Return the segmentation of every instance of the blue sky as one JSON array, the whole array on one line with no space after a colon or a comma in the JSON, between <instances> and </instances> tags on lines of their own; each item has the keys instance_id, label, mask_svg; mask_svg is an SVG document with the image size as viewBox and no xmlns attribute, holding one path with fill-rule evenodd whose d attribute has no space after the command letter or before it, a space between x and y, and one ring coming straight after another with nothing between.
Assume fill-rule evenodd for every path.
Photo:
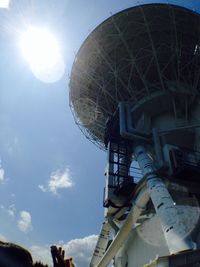
<instances>
[{"instance_id":1,"label":"blue sky","mask_svg":"<svg viewBox=\"0 0 200 267\"><path fill-rule=\"evenodd\" d=\"M71 67L76 53L84 40L93 29L110 15L134 5L138 1L124 0L103 0L99 1L89 0L11 0L9 9L0 9L0 130L0 238L20 244L31 250L34 256L49 261L49 245L61 243L67 251L67 255L74 257L78 267L86 267L103 219L103 210L102 205L104 181L104 170L106 162L106 154L91 143L86 139L75 124L69 107L68 86ZM48 26L60 41L63 59L65 63L65 73L61 79L54 83L43 83L34 76L22 55L18 45L18 34L27 22L39 26ZM199 0L183 1L167 1L171 3L180 4L198 11L200 7ZM142 3L150 3L153 1L140 1Z\"/></svg>"}]
</instances>

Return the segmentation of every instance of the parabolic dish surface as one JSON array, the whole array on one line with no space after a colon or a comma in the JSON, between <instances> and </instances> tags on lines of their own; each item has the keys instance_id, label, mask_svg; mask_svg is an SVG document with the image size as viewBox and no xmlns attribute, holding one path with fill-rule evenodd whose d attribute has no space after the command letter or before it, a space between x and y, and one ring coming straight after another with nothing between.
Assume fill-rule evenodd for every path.
<instances>
[{"instance_id":1,"label":"parabolic dish surface","mask_svg":"<svg viewBox=\"0 0 200 267\"><path fill-rule=\"evenodd\" d=\"M108 117L112 115L121 101L131 101L133 106L140 101L157 92L165 91L169 91L168 85L170 81L177 84L185 84L191 91L194 96L199 92L200 62L200 18L199 14L185 8L178 6L166 4L149 4L130 8L114 15L109 18L101 24L90 34L81 47L76 56L72 69L70 81L70 103L76 122L80 127L84 134L93 142L103 148L103 142L105 123Z\"/></svg>"}]
</instances>

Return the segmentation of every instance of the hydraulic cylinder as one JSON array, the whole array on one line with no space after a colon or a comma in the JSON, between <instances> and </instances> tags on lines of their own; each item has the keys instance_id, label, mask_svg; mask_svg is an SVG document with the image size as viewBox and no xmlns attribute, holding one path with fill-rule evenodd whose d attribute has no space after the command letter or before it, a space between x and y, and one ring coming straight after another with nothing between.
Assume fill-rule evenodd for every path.
<instances>
[{"instance_id":1,"label":"hydraulic cylinder","mask_svg":"<svg viewBox=\"0 0 200 267\"><path fill-rule=\"evenodd\" d=\"M137 160L143 174L146 178L147 190L148 190L155 209L160 219L161 224L165 239L169 249L171 255L182 251L189 250L193 249L194 244L192 241L180 216L177 208L162 178L158 177L155 169L153 159L149 155L146 150L143 146L137 146L134 151L135 156Z\"/></svg>"}]
</instances>

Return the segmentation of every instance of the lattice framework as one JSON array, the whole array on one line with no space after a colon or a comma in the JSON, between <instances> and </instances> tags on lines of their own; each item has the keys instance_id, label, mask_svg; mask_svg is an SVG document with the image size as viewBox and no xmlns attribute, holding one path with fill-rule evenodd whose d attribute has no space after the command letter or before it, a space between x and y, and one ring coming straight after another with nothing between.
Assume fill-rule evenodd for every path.
<instances>
[{"instance_id":1,"label":"lattice framework","mask_svg":"<svg viewBox=\"0 0 200 267\"><path fill-rule=\"evenodd\" d=\"M108 116L112 115L120 101L124 101L131 102L133 106L141 100L145 101L146 98L157 92L164 92L170 94L186 94L185 100L190 107L199 91L200 65L200 15L184 8L172 5L160 4L152 4L133 7L112 16L95 29L89 36L80 48L73 65L70 82L70 104L75 120L87 138L102 148L102 144L106 120ZM172 81L176 85L175 92L172 92L169 85Z\"/></svg>"}]
</instances>

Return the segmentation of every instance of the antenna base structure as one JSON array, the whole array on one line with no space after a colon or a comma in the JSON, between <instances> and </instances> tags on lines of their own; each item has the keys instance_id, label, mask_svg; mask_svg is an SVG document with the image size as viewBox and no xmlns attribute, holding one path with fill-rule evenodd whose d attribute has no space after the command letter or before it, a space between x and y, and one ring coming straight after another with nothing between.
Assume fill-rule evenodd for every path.
<instances>
[{"instance_id":1,"label":"antenna base structure","mask_svg":"<svg viewBox=\"0 0 200 267\"><path fill-rule=\"evenodd\" d=\"M143 181L148 192L156 213L160 219L162 229L171 255L182 251L194 249L194 244L188 235L184 224L180 218L175 204L165 184L165 179L158 176L159 171L154 161L149 155L145 147L149 147L151 151L160 150L159 144L156 143L159 138L155 134L156 130L154 128L154 135L151 133L135 129L131 120L131 116L130 105L122 103L120 103L118 108L113 117L109 119L107 125L105 133L105 145L108 151L107 177L104 198L104 207L106 207L106 218L112 217L113 220L122 219L125 212L131 207L136 186L133 179L129 174L131 164L133 155L138 163L143 176ZM164 175L164 168L165 170L167 178L169 178L169 170L162 165L160 167ZM157 158L157 162L163 162L162 151L159 151L160 158ZM118 152L116 157L113 152ZM114 168L114 164L117 164L116 168ZM121 196L126 196L125 200Z\"/></svg>"},{"instance_id":2,"label":"antenna base structure","mask_svg":"<svg viewBox=\"0 0 200 267\"><path fill-rule=\"evenodd\" d=\"M151 260L154 266L165 266L175 267L183 265L183 258L190 267L200 263L200 210L199 206L200 196L200 128L200 15L193 11L180 6L163 4L154 4L137 5L113 15L102 23L90 34L81 47L72 68L70 83L70 103L75 120L78 125L87 138L102 149L107 150L106 179L103 204L105 212L105 220L91 262L91 267L106 267L113 258L114 267L132 267L151 266ZM182 258L178 257L181 252Z\"/></svg>"}]
</instances>

